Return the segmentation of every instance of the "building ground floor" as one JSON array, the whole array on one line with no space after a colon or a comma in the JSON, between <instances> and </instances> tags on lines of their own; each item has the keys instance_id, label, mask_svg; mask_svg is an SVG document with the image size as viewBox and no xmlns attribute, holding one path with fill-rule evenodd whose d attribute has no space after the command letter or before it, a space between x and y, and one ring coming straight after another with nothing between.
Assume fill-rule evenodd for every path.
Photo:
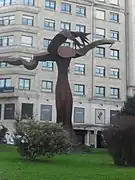
<instances>
[{"instance_id":1,"label":"building ground floor","mask_svg":"<svg viewBox=\"0 0 135 180\"><path fill-rule=\"evenodd\" d=\"M72 119L73 126L77 136L81 144L84 144L88 146L96 147L100 148L102 146L101 143L102 133L101 133L105 126L111 123L111 120L113 116L117 115L123 104L123 102L113 101L94 100L92 101L84 101L74 100L73 106ZM29 95L25 92L21 93L19 92L13 93L15 94L7 93L8 94L2 96L0 93L0 122L8 128L10 132L12 132L14 128L14 120L17 116L17 118L30 119L41 121L45 121L56 122L55 97L49 96L49 95L44 97L40 95L29 92Z\"/></svg>"},{"instance_id":2,"label":"building ground floor","mask_svg":"<svg viewBox=\"0 0 135 180\"><path fill-rule=\"evenodd\" d=\"M104 129L103 125L102 127L100 126L96 127L98 126L93 126L87 125L80 127L78 127L74 125L74 129L80 144L89 146L95 148L102 148L104 147L103 140L103 139L102 133Z\"/></svg>"}]
</instances>

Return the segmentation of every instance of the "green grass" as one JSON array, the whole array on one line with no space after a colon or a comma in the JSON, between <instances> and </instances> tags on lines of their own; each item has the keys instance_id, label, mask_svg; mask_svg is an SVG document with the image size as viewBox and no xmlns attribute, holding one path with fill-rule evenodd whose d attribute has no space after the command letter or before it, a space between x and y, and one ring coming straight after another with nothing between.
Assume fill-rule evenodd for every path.
<instances>
[{"instance_id":1,"label":"green grass","mask_svg":"<svg viewBox=\"0 0 135 180\"><path fill-rule=\"evenodd\" d=\"M47 161L44 159L39 160L41 161L32 162L21 160L18 154L16 153L15 148L0 146L0 180L135 180L135 169L133 168L122 168L114 166L112 161L110 157L105 153L101 152L100 154L99 150L97 153L78 155L73 154L75 155L63 156L65 155L55 157L52 161Z\"/></svg>"}]
</instances>

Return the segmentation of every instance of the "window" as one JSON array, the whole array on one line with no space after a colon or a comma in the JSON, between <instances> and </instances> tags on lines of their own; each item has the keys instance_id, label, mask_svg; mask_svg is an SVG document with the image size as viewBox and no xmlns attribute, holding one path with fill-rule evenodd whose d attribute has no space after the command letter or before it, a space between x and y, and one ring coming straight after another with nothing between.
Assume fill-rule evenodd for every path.
<instances>
[{"instance_id":1,"label":"window","mask_svg":"<svg viewBox=\"0 0 135 180\"><path fill-rule=\"evenodd\" d=\"M71 13L71 4L66 3L62 2L61 5L61 12Z\"/></svg>"},{"instance_id":2,"label":"window","mask_svg":"<svg viewBox=\"0 0 135 180\"><path fill-rule=\"evenodd\" d=\"M41 104L40 109L40 120L43 121L52 121L52 105L45 105Z\"/></svg>"},{"instance_id":3,"label":"window","mask_svg":"<svg viewBox=\"0 0 135 180\"><path fill-rule=\"evenodd\" d=\"M48 19L44 19L44 29L47 30L55 30L55 20Z\"/></svg>"},{"instance_id":4,"label":"window","mask_svg":"<svg viewBox=\"0 0 135 180\"><path fill-rule=\"evenodd\" d=\"M71 28L71 23L61 21L61 30L65 29L70 30Z\"/></svg>"},{"instance_id":5,"label":"window","mask_svg":"<svg viewBox=\"0 0 135 180\"><path fill-rule=\"evenodd\" d=\"M4 117L5 121L7 119L14 119L15 108L15 104L11 103L12 104L5 104L4 107Z\"/></svg>"},{"instance_id":6,"label":"window","mask_svg":"<svg viewBox=\"0 0 135 180\"><path fill-rule=\"evenodd\" d=\"M53 82L52 81L48 81L42 80L42 82L41 87L42 91L47 92L52 92L53 90Z\"/></svg>"},{"instance_id":7,"label":"window","mask_svg":"<svg viewBox=\"0 0 135 180\"><path fill-rule=\"evenodd\" d=\"M96 86L96 96L101 97L105 97L105 87L101 86Z\"/></svg>"},{"instance_id":8,"label":"window","mask_svg":"<svg viewBox=\"0 0 135 180\"><path fill-rule=\"evenodd\" d=\"M5 6L13 4L15 4L16 0L0 0L0 6Z\"/></svg>"},{"instance_id":9,"label":"window","mask_svg":"<svg viewBox=\"0 0 135 180\"><path fill-rule=\"evenodd\" d=\"M56 1L50 0L45 0L45 8L53 10L57 9L56 8Z\"/></svg>"},{"instance_id":10,"label":"window","mask_svg":"<svg viewBox=\"0 0 135 180\"><path fill-rule=\"evenodd\" d=\"M86 26L80 24L76 24L76 31L79 32L85 32L86 30Z\"/></svg>"},{"instance_id":11,"label":"window","mask_svg":"<svg viewBox=\"0 0 135 180\"><path fill-rule=\"evenodd\" d=\"M77 84L75 84L74 87L74 93L75 95L79 95L80 96L85 95L85 85Z\"/></svg>"},{"instance_id":12,"label":"window","mask_svg":"<svg viewBox=\"0 0 135 180\"><path fill-rule=\"evenodd\" d=\"M0 81L0 88L11 87L12 85L11 78L1 78Z\"/></svg>"},{"instance_id":13,"label":"window","mask_svg":"<svg viewBox=\"0 0 135 180\"><path fill-rule=\"evenodd\" d=\"M121 111L115 110L110 110L110 124L114 124L114 123L117 118L118 116L119 118L120 112Z\"/></svg>"},{"instance_id":14,"label":"window","mask_svg":"<svg viewBox=\"0 0 135 180\"><path fill-rule=\"evenodd\" d=\"M105 48L101 47L97 47L96 50L96 56L101 57L105 57Z\"/></svg>"},{"instance_id":15,"label":"window","mask_svg":"<svg viewBox=\"0 0 135 180\"><path fill-rule=\"evenodd\" d=\"M118 13L110 12L110 20L111 22L115 22L118 23L119 21L119 14Z\"/></svg>"},{"instance_id":16,"label":"window","mask_svg":"<svg viewBox=\"0 0 135 180\"><path fill-rule=\"evenodd\" d=\"M14 36L0 36L0 46L5 46L3 47L8 46L14 45L13 44L13 40Z\"/></svg>"},{"instance_id":17,"label":"window","mask_svg":"<svg viewBox=\"0 0 135 180\"><path fill-rule=\"evenodd\" d=\"M26 36L22 35L21 38L21 45L23 46L27 46L31 47L33 43L33 37L29 36Z\"/></svg>"},{"instance_id":18,"label":"window","mask_svg":"<svg viewBox=\"0 0 135 180\"><path fill-rule=\"evenodd\" d=\"M86 16L86 7L78 6L76 6L76 15L79 16Z\"/></svg>"},{"instance_id":19,"label":"window","mask_svg":"<svg viewBox=\"0 0 135 180\"><path fill-rule=\"evenodd\" d=\"M96 75L98 76L105 77L105 67L100 66L96 66Z\"/></svg>"},{"instance_id":20,"label":"window","mask_svg":"<svg viewBox=\"0 0 135 180\"><path fill-rule=\"evenodd\" d=\"M24 15L22 17L22 24L25 25L33 26L33 22L34 18L32 16L28 16Z\"/></svg>"},{"instance_id":21,"label":"window","mask_svg":"<svg viewBox=\"0 0 135 180\"><path fill-rule=\"evenodd\" d=\"M70 42L66 42L61 45L63 46L70 46Z\"/></svg>"},{"instance_id":22,"label":"window","mask_svg":"<svg viewBox=\"0 0 135 180\"><path fill-rule=\"evenodd\" d=\"M10 16L0 17L0 26L3 26L15 24L15 16L13 15Z\"/></svg>"},{"instance_id":23,"label":"window","mask_svg":"<svg viewBox=\"0 0 135 180\"><path fill-rule=\"evenodd\" d=\"M119 33L120 32L111 30L110 33L110 35L113 40L117 40L118 42L119 38Z\"/></svg>"},{"instance_id":24,"label":"window","mask_svg":"<svg viewBox=\"0 0 135 180\"><path fill-rule=\"evenodd\" d=\"M78 107L74 107L74 123L84 123L84 119L86 118L84 118L85 114L85 109L83 108Z\"/></svg>"},{"instance_id":25,"label":"window","mask_svg":"<svg viewBox=\"0 0 135 180\"><path fill-rule=\"evenodd\" d=\"M112 98L119 98L119 88L115 88L111 87L110 90L110 94Z\"/></svg>"},{"instance_id":26,"label":"window","mask_svg":"<svg viewBox=\"0 0 135 180\"><path fill-rule=\"evenodd\" d=\"M110 0L110 4L117 5L119 5L119 0Z\"/></svg>"},{"instance_id":27,"label":"window","mask_svg":"<svg viewBox=\"0 0 135 180\"><path fill-rule=\"evenodd\" d=\"M3 68L8 67L8 63L4 62L0 62L0 68Z\"/></svg>"},{"instance_id":28,"label":"window","mask_svg":"<svg viewBox=\"0 0 135 180\"><path fill-rule=\"evenodd\" d=\"M19 81L19 89L24 90L30 90L30 79L28 79L20 78Z\"/></svg>"},{"instance_id":29,"label":"window","mask_svg":"<svg viewBox=\"0 0 135 180\"><path fill-rule=\"evenodd\" d=\"M25 5L34 6L35 0L24 0L24 3Z\"/></svg>"},{"instance_id":30,"label":"window","mask_svg":"<svg viewBox=\"0 0 135 180\"><path fill-rule=\"evenodd\" d=\"M50 45L51 39L45 39L44 37L44 43L43 41L44 48L48 48L49 43Z\"/></svg>"},{"instance_id":31,"label":"window","mask_svg":"<svg viewBox=\"0 0 135 180\"><path fill-rule=\"evenodd\" d=\"M53 62L49 61L45 61L41 62L42 64L42 68L46 70L52 71L53 69Z\"/></svg>"},{"instance_id":32,"label":"window","mask_svg":"<svg viewBox=\"0 0 135 180\"><path fill-rule=\"evenodd\" d=\"M98 19L105 20L105 11L101 10L98 10L97 8L96 13L96 18Z\"/></svg>"},{"instance_id":33,"label":"window","mask_svg":"<svg viewBox=\"0 0 135 180\"><path fill-rule=\"evenodd\" d=\"M113 49L111 49L110 52L110 57L113 59L119 59L119 50Z\"/></svg>"},{"instance_id":34,"label":"window","mask_svg":"<svg viewBox=\"0 0 135 180\"><path fill-rule=\"evenodd\" d=\"M101 28L98 28L97 26L96 31L96 38L101 38L99 39L104 38L105 38L105 29Z\"/></svg>"},{"instance_id":35,"label":"window","mask_svg":"<svg viewBox=\"0 0 135 180\"><path fill-rule=\"evenodd\" d=\"M117 68L111 68L110 71L110 76L111 78L115 78L118 79L120 75L120 70Z\"/></svg>"},{"instance_id":36,"label":"window","mask_svg":"<svg viewBox=\"0 0 135 180\"><path fill-rule=\"evenodd\" d=\"M76 74L80 74L84 75L85 73L85 65L83 64L75 64L75 72Z\"/></svg>"},{"instance_id":37,"label":"window","mask_svg":"<svg viewBox=\"0 0 135 180\"><path fill-rule=\"evenodd\" d=\"M33 104L29 103L22 103L21 112L21 118L24 119L28 119L26 120L30 119L33 119Z\"/></svg>"}]
</instances>

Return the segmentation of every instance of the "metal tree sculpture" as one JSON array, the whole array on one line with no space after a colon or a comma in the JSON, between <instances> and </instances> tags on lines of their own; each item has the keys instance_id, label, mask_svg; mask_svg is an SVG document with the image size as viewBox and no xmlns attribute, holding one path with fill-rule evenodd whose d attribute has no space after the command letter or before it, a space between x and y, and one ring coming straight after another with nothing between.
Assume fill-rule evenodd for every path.
<instances>
[{"instance_id":1,"label":"metal tree sculpture","mask_svg":"<svg viewBox=\"0 0 135 180\"><path fill-rule=\"evenodd\" d=\"M58 69L58 74L56 88L56 103L57 119L57 123L58 123L62 122L63 124L64 129L69 133L69 136L72 142L76 141L75 140L75 134L73 130L71 118L72 116L72 108L73 102L72 95L68 79L68 69L70 62L72 58L77 58L86 55L88 51L100 45L109 44L111 45L115 42L112 40L105 40L107 39L95 41L90 44L88 43L88 39L87 37L90 33L75 32L66 30L63 30L53 38L51 42L48 47L47 52L43 52L41 53L35 54L32 61L28 62L25 60L19 57L19 58L10 57L8 56L0 57L0 60L8 63L12 65L24 65L25 69L31 70L35 69L37 66L39 61L55 61L57 65ZM68 38L69 39L73 41L75 48L70 47L66 46L62 46L63 42L64 44ZM77 40L78 36L80 38L81 42L81 43ZM78 45L78 50L77 48Z\"/></svg>"}]
</instances>

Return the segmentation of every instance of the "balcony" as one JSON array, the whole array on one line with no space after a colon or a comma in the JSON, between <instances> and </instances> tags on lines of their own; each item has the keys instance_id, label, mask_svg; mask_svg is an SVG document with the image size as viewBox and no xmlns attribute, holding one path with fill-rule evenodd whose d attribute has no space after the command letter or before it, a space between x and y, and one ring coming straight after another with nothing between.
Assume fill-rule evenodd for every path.
<instances>
[{"instance_id":1,"label":"balcony","mask_svg":"<svg viewBox=\"0 0 135 180\"><path fill-rule=\"evenodd\" d=\"M1 24L0 27L0 33L1 35L4 31L4 33L8 33L11 32L9 33L13 32L13 33L17 31L18 33L18 31L21 32L29 33L36 34L38 33L38 28L34 26L30 26L21 24L7 25L6 26L3 24Z\"/></svg>"},{"instance_id":2,"label":"balcony","mask_svg":"<svg viewBox=\"0 0 135 180\"><path fill-rule=\"evenodd\" d=\"M15 91L14 87L0 87L0 98L4 98L15 97L14 91Z\"/></svg>"},{"instance_id":3,"label":"balcony","mask_svg":"<svg viewBox=\"0 0 135 180\"><path fill-rule=\"evenodd\" d=\"M30 47L18 45L14 45L10 46L6 46L4 47L5 46L0 46L0 54L10 55L7 53L14 53L12 54L17 53L26 53L31 54L29 53L33 54L34 51L36 53L37 52L37 48L33 47Z\"/></svg>"},{"instance_id":4,"label":"balcony","mask_svg":"<svg viewBox=\"0 0 135 180\"><path fill-rule=\"evenodd\" d=\"M36 14L38 14L40 11L40 7L34 6L29 6L21 4L11 4L13 5L5 6L1 7L1 14L4 13L10 13L18 11L28 12L29 13L30 12Z\"/></svg>"},{"instance_id":5,"label":"balcony","mask_svg":"<svg viewBox=\"0 0 135 180\"><path fill-rule=\"evenodd\" d=\"M0 86L0 93L7 93L14 92L14 87L3 87L1 88Z\"/></svg>"}]
</instances>

